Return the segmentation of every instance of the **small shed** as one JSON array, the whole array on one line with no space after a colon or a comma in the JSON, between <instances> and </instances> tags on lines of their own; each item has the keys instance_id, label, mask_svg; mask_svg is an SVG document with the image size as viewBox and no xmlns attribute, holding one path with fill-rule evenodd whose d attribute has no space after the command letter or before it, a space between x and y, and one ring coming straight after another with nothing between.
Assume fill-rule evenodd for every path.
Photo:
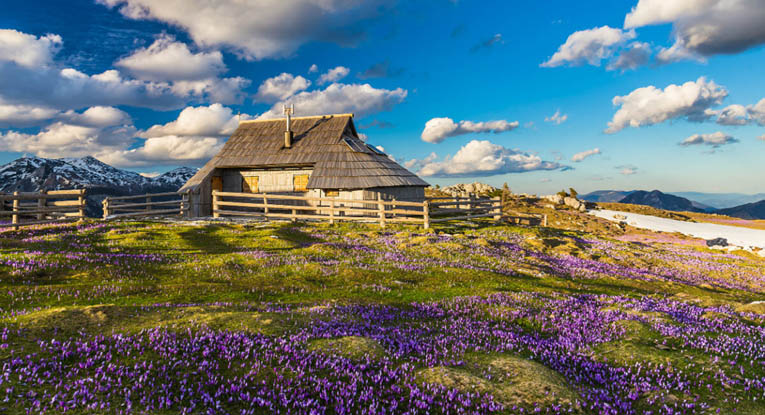
<instances>
[{"instance_id":1,"label":"small shed","mask_svg":"<svg viewBox=\"0 0 765 415\"><path fill-rule=\"evenodd\" d=\"M365 201L378 200L424 201L424 190L428 184L383 153L360 139L355 127L352 113L319 116L243 121L217 154L182 187L180 192L191 191L190 214L197 217L210 215L212 208L212 191L280 194Z\"/></svg>"}]
</instances>

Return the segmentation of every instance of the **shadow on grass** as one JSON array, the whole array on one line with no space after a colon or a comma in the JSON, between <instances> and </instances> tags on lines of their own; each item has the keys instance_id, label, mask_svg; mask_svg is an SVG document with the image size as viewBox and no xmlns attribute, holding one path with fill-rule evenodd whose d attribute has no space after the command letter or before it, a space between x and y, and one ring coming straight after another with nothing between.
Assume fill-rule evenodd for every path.
<instances>
[{"instance_id":1,"label":"shadow on grass","mask_svg":"<svg viewBox=\"0 0 765 415\"><path fill-rule=\"evenodd\" d=\"M227 243L217 234L221 227L213 225L202 228L191 229L178 233L184 242L195 249L207 254L226 254L235 252L239 250L237 247L232 246Z\"/></svg>"}]
</instances>

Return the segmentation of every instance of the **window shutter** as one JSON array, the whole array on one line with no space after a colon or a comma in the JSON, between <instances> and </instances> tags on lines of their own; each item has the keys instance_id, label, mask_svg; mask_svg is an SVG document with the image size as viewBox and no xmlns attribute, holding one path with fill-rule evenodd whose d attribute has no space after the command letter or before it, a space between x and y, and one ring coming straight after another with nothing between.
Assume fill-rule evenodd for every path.
<instances>
[{"instance_id":1,"label":"window shutter","mask_svg":"<svg viewBox=\"0 0 765 415\"><path fill-rule=\"evenodd\" d=\"M299 192L303 192L307 191L307 185L309 177L309 175L294 175L293 180L294 187L294 191Z\"/></svg>"}]
</instances>

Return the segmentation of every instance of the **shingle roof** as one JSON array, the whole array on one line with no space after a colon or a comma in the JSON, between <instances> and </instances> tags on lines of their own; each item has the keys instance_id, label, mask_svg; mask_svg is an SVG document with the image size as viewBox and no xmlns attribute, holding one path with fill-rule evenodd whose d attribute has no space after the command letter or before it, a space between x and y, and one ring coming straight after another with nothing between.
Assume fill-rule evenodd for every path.
<instances>
[{"instance_id":1,"label":"shingle roof","mask_svg":"<svg viewBox=\"0 0 765 415\"><path fill-rule=\"evenodd\" d=\"M359 139L354 126L351 114L293 118L291 123L294 134L292 148L284 148L285 119L249 121L242 122L217 155L215 156L186 183L181 190L193 189L200 184L217 168L257 168L299 166L311 165L314 169L306 187L316 189L356 189L399 186L429 186L426 182L385 155L378 153Z\"/></svg>"}]
</instances>

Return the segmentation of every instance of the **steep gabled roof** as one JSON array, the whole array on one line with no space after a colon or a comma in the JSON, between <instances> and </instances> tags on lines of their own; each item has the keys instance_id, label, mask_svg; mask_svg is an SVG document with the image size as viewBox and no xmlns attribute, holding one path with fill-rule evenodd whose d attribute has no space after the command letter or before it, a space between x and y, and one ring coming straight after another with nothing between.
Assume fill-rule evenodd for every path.
<instances>
[{"instance_id":1,"label":"steep gabled roof","mask_svg":"<svg viewBox=\"0 0 765 415\"><path fill-rule=\"evenodd\" d=\"M285 119L248 121L242 122L217 155L212 158L181 190L194 188L204 181L216 168L260 168L302 166L314 166L307 187L311 189L356 189L398 186L429 186L426 182L383 154L370 147L358 138L351 114L340 114L311 117L292 118L293 143L291 148L284 148Z\"/></svg>"}]
</instances>

